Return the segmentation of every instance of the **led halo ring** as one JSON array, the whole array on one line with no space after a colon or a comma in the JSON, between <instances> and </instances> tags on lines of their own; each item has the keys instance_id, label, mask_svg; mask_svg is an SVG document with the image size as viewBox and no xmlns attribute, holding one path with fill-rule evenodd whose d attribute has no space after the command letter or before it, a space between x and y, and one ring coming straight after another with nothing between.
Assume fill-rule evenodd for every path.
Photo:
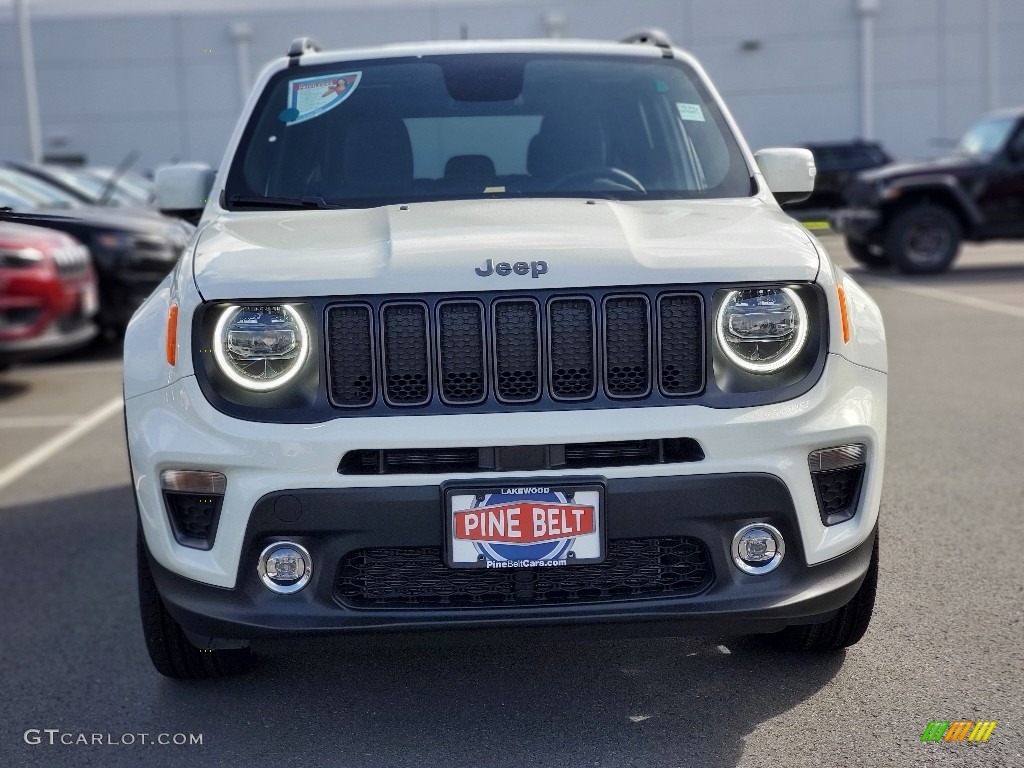
<instances>
[{"instance_id":1,"label":"led halo ring","mask_svg":"<svg viewBox=\"0 0 1024 768\"><path fill-rule=\"evenodd\" d=\"M763 290L780 291L790 298L797 313L798 326L796 338L791 347L786 353L777 359L766 363L755 363L743 358L735 352L725 337L725 310L733 299L743 291L735 290L729 292L719 308L716 324L716 330L720 347L730 361L742 369L752 373L765 374L777 372L793 361L803 349L808 335L808 317L805 305L793 289L786 287L782 288L768 288ZM756 288L747 290L762 290Z\"/></svg>"},{"instance_id":2,"label":"led halo ring","mask_svg":"<svg viewBox=\"0 0 1024 768\"><path fill-rule=\"evenodd\" d=\"M260 380L242 376L227 358L224 351L224 330L229 321L242 307L238 305L229 305L224 310L215 327L213 345L213 353L220 369L232 382L248 390L264 392L279 388L295 377L304 365L308 356L309 348L306 326L298 312L290 305L280 305L283 311L292 318L296 325L299 342L299 352L292 367L285 373L273 380ZM276 306L271 304L265 306Z\"/></svg>"}]
</instances>

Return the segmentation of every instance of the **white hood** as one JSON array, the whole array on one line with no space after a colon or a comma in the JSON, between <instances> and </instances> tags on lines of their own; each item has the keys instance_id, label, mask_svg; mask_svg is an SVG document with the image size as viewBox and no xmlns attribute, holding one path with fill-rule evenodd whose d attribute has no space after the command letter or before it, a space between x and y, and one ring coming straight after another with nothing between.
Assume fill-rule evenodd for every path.
<instances>
[{"instance_id":1,"label":"white hood","mask_svg":"<svg viewBox=\"0 0 1024 768\"><path fill-rule=\"evenodd\" d=\"M406 294L681 283L814 280L820 260L806 231L782 212L753 198L716 201L615 202L574 199L451 201L367 209L236 213L214 219L200 236L194 259L194 274L200 293L208 300L380 294ZM524 273L478 275L489 259L492 265L545 262L546 272L536 268Z\"/></svg>"}]
</instances>

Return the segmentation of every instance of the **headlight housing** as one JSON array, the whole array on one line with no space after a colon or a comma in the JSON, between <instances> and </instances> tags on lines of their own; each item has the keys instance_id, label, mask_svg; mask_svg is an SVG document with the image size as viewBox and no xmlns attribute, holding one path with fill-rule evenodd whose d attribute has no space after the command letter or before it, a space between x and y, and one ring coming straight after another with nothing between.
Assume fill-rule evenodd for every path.
<instances>
[{"instance_id":1,"label":"headlight housing","mask_svg":"<svg viewBox=\"0 0 1024 768\"><path fill-rule=\"evenodd\" d=\"M293 379L303 367L309 352L309 334L301 315L290 305L273 305L251 306L230 305L224 309L215 327L212 350L219 369L230 381L247 390L262 392L278 389Z\"/></svg>"},{"instance_id":2,"label":"headlight housing","mask_svg":"<svg viewBox=\"0 0 1024 768\"><path fill-rule=\"evenodd\" d=\"M30 247L24 247L26 248L0 249L0 268L20 269L38 266L44 261L44 253L38 249Z\"/></svg>"},{"instance_id":3,"label":"headlight housing","mask_svg":"<svg viewBox=\"0 0 1024 768\"><path fill-rule=\"evenodd\" d=\"M731 362L743 370L755 374L772 374L784 369L800 355L808 339L809 325L808 313L804 303L793 289L771 287L735 290L728 293L718 310L715 324L717 339L722 351Z\"/></svg>"}]
</instances>

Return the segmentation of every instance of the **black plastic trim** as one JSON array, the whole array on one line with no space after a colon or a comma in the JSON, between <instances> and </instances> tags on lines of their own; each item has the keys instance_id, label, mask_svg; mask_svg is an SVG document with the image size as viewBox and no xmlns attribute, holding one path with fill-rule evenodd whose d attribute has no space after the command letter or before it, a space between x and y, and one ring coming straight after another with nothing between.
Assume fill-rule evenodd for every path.
<instances>
[{"instance_id":1,"label":"black plastic trim","mask_svg":"<svg viewBox=\"0 0 1024 768\"><path fill-rule=\"evenodd\" d=\"M542 315L540 303L537 299L529 295L519 295L517 296L505 296L494 300L491 304L490 310L491 334L491 352L494 397L500 403L510 405L517 405L533 403L540 399L543 393L543 383L545 378L544 353L544 345L541 330ZM531 303L534 309L535 325L535 336L537 347L536 363L537 367L537 385L536 394L529 398L512 398L502 397L499 391L500 383L500 376L498 355L497 308L503 304L526 304Z\"/></svg>"},{"instance_id":2,"label":"black plastic trim","mask_svg":"<svg viewBox=\"0 0 1024 768\"><path fill-rule=\"evenodd\" d=\"M697 343L699 344L698 359L706 359L708 343L706 316L704 297L699 293L691 291L666 291L658 294L655 306L657 321L655 325L655 364L652 376L656 375L660 392L664 397L673 398L690 397L700 394L704 390L706 383L706 373L702 368L700 380L697 386L685 392L666 393L663 379L663 347L661 309L663 300L676 296L697 297L699 304L698 310L700 327L704 332L698 335Z\"/></svg>"},{"instance_id":3,"label":"black plastic trim","mask_svg":"<svg viewBox=\"0 0 1024 768\"><path fill-rule=\"evenodd\" d=\"M378 360L379 356L377 345L377 327L375 315L372 307L364 302L339 302L327 306L323 314L323 322L322 329L326 352L325 357L326 379L328 387L328 396L332 405L337 408L350 409L360 409L371 407L376 401L380 393L379 382L382 379ZM368 402L364 404L347 404L337 402L334 396L334 388L333 375L330 363L331 357L329 349L331 336L330 325L330 316L333 309L358 308L366 311L368 318L369 329L370 363L372 372L371 381L371 395Z\"/></svg>"},{"instance_id":4,"label":"black plastic trim","mask_svg":"<svg viewBox=\"0 0 1024 768\"><path fill-rule=\"evenodd\" d=\"M645 294L625 291L611 293L603 297L601 304L601 342L599 346L603 352L602 359L602 384L607 397L612 400L627 401L634 401L645 398L653 392L654 364L652 352L651 333L653 320L651 310L651 298ZM609 392L608 379L608 360L606 351L608 346L607 331L608 327L607 314L607 305L610 300L640 298L645 302L647 329L646 360L648 371L648 378L646 390L641 394L614 395Z\"/></svg>"},{"instance_id":5,"label":"black plastic trim","mask_svg":"<svg viewBox=\"0 0 1024 768\"><path fill-rule=\"evenodd\" d=\"M425 405L432 400L434 392L434 378L433 349L430 328L430 309L425 303L418 301L399 300L383 302L380 308L378 320L379 337L381 390L384 401L393 408L398 409L413 408ZM386 339L387 331L386 314L390 309L406 306L418 307L422 312L424 323L424 349L427 393L423 400L414 402L394 402L389 395L388 376L388 349Z\"/></svg>"},{"instance_id":6,"label":"black plastic trim","mask_svg":"<svg viewBox=\"0 0 1024 768\"><path fill-rule=\"evenodd\" d=\"M435 329L434 339L438 352L436 356L437 378L436 390L439 398L445 405L456 407L479 404L485 402L488 398L491 378L489 372L486 336L481 339L481 359L482 391L481 397L473 401L449 401L444 394L444 379L443 354L441 314L443 307L450 304L461 305L475 304L479 311L481 328L482 332L487 326L487 314L483 303L476 299L461 299L451 298L438 301L434 309Z\"/></svg>"},{"instance_id":7,"label":"black plastic trim","mask_svg":"<svg viewBox=\"0 0 1024 768\"><path fill-rule=\"evenodd\" d=\"M595 303L592 297L582 294L560 295L553 297L546 302L546 316L547 320L545 336L549 352L547 359L551 363L552 333L553 324L551 318L553 307L556 303L563 301L586 301L590 308L592 352L591 356L592 374L592 385L590 390L587 394L576 396L555 395L553 377L554 369L553 365L547 365L547 383L552 399L558 402L567 402L586 401L592 399L596 395L601 371L600 367L601 347L600 341L601 337L600 325L598 322Z\"/></svg>"}]
</instances>

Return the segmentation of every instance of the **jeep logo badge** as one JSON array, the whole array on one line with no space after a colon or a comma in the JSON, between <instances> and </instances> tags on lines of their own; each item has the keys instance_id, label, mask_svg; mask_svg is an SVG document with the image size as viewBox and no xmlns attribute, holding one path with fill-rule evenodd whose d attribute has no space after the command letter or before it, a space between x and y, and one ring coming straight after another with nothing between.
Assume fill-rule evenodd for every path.
<instances>
[{"instance_id":1,"label":"jeep logo badge","mask_svg":"<svg viewBox=\"0 0 1024 768\"><path fill-rule=\"evenodd\" d=\"M525 275L530 274L535 279L548 272L548 264L544 261L536 261L528 262L520 261L513 264L506 262L493 263L489 258L482 266L475 269L477 275L484 277L494 274L501 276L506 276L512 273L519 275Z\"/></svg>"}]
</instances>

